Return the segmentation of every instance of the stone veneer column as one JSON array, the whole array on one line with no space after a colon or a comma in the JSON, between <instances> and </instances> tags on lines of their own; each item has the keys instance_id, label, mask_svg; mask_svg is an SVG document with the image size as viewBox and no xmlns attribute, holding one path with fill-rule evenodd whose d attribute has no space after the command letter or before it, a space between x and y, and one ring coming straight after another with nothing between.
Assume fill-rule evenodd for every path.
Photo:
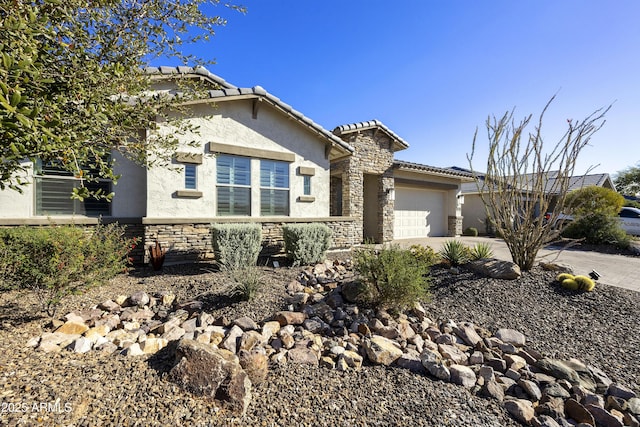
<instances>
[{"instance_id":1,"label":"stone veneer column","mask_svg":"<svg viewBox=\"0 0 640 427\"><path fill-rule=\"evenodd\" d=\"M378 227L382 242L388 242L393 240L394 213L395 209L395 200L390 200L389 195L390 191L394 189L393 169L389 168L380 178L380 190L378 198L381 211L378 218Z\"/></svg>"},{"instance_id":2,"label":"stone veneer column","mask_svg":"<svg viewBox=\"0 0 640 427\"><path fill-rule=\"evenodd\" d=\"M452 237L458 236L462 234L463 218L462 216L449 216L448 219L448 235Z\"/></svg>"}]
</instances>

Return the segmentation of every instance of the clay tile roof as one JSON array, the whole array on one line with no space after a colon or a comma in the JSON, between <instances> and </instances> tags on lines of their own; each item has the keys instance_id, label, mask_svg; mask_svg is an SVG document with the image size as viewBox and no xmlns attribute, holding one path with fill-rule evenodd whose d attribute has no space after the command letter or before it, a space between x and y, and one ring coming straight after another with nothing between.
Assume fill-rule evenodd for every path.
<instances>
[{"instance_id":1,"label":"clay tile roof","mask_svg":"<svg viewBox=\"0 0 640 427\"><path fill-rule=\"evenodd\" d=\"M333 133L339 136L370 129L379 129L385 132L394 142L396 147L396 151L408 148L410 145L394 132L384 125L381 121L375 119L372 120L349 124L342 125L334 128Z\"/></svg>"}]
</instances>

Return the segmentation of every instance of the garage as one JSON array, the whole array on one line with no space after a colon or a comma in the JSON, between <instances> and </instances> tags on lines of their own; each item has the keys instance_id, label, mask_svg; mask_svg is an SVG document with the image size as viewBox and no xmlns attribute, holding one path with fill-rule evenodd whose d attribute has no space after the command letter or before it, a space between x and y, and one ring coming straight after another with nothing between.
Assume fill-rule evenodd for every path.
<instances>
[{"instance_id":1,"label":"garage","mask_svg":"<svg viewBox=\"0 0 640 427\"><path fill-rule=\"evenodd\" d=\"M394 238L397 239L443 236L447 236L446 197L447 193L443 191L428 190L420 188L410 187L396 187L394 221Z\"/></svg>"}]
</instances>

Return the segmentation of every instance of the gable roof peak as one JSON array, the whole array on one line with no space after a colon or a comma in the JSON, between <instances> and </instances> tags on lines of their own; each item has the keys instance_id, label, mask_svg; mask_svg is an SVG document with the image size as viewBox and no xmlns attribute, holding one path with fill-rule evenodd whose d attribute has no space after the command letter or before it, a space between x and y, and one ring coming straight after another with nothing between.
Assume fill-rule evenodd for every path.
<instances>
[{"instance_id":1,"label":"gable roof peak","mask_svg":"<svg viewBox=\"0 0 640 427\"><path fill-rule=\"evenodd\" d=\"M409 144L394 132L377 119L337 126L333 131L335 135L339 136L371 129L380 129L385 133L393 140L396 151L408 148Z\"/></svg>"}]
</instances>

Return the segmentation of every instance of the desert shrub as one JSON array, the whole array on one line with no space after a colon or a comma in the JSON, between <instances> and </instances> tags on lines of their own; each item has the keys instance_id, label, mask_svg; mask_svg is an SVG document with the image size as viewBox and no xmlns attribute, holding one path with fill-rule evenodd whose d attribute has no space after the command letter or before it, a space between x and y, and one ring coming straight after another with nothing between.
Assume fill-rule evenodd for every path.
<instances>
[{"instance_id":1,"label":"desert shrub","mask_svg":"<svg viewBox=\"0 0 640 427\"><path fill-rule=\"evenodd\" d=\"M568 225L563 231L562 236L567 238L578 239L584 239L586 243L593 244L609 244L621 248L628 248L630 245L630 238L621 227L616 217L603 213L594 213L579 217Z\"/></svg>"},{"instance_id":2,"label":"desert shrub","mask_svg":"<svg viewBox=\"0 0 640 427\"><path fill-rule=\"evenodd\" d=\"M432 248L429 246L424 246L417 244L413 244L415 245L410 246L409 250L418 261L429 267L439 262L440 258L439 254Z\"/></svg>"},{"instance_id":3,"label":"desert shrub","mask_svg":"<svg viewBox=\"0 0 640 427\"><path fill-rule=\"evenodd\" d=\"M234 283L230 292L230 296L246 301L250 301L254 299L258 292L262 284L263 277L258 268L254 266L242 268L233 271L231 276Z\"/></svg>"},{"instance_id":4,"label":"desert shrub","mask_svg":"<svg viewBox=\"0 0 640 427\"><path fill-rule=\"evenodd\" d=\"M359 274L361 282L372 303L377 306L394 309L404 309L410 307L416 302L427 299L429 294L428 264L419 261L409 249L402 249L397 246L393 245L379 250L368 247L357 250L354 255L354 268Z\"/></svg>"},{"instance_id":5,"label":"desert shrub","mask_svg":"<svg viewBox=\"0 0 640 427\"><path fill-rule=\"evenodd\" d=\"M470 236L474 237L478 236L478 232L477 228L473 227L468 227L463 231L463 235L466 236Z\"/></svg>"},{"instance_id":6,"label":"desert shrub","mask_svg":"<svg viewBox=\"0 0 640 427\"><path fill-rule=\"evenodd\" d=\"M330 228L323 224L292 224L282 226L286 254L292 261L294 265L308 265L323 261L331 244L331 237L332 233Z\"/></svg>"},{"instance_id":7,"label":"desert shrub","mask_svg":"<svg viewBox=\"0 0 640 427\"><path fill-rule=\"evenodd\" d=\"M256 265L261 246L261 227L257 224L214 224L212 227L212 240L215 258L222 269L231 270L235 270Z\"/></svg>"},{"instance_id":8,"label":"desert shrub","mask_svg":"<svg viewBox=\"0 0 640 427\"><path fill-rule=\"evenodd\" d=\"M567 211L576 217L586 216L594 214L603 214L611 216L616 216L624 204L625 200L623 196L614 190L602 187L594 186L589 186L574 190L567 194L567 198L565 204Z\"/></svg>"},{"instance_id":9,"label":"desert shrub","mask_svg":"<svg viewBox=\"0 0 640 427\"><path fill-rule=\"evenodd\" d=\"M493 255L492 247L491 244L484 242L479 242L474 245L470 250L470 259L475 260L491 258Z\"/></svg>"},{"instance_id":10,"label":"desert shrub","mask_svg":"<svg viewBox=\"0 0 640 427\"><path fill-rule=\"evenodd\" d=\"M445 241L439 253L441 258L453 266L458 266L467 262L470 260L470 250L464 244L464 243L458 240L453 239Z\"/></svg>"},{"instance_id":11,"label":"desert shrub","mask_svg":"<svg viewBox=\"0 0 640 427\"><path fill-rule=\"evenodd\" d=\"M4 273L0 281L4 289L30 289L36 292L43 310L53 317L61 300L67 295L80 292L89 287L103 283L117 274L126 270L129 263L128 253L135 245L135 239L124 238L124 229L116 224L97 225L94 229L72 226L50 227L20 227L0 229L0 271Z\"/></svg>"}]
</instances>

